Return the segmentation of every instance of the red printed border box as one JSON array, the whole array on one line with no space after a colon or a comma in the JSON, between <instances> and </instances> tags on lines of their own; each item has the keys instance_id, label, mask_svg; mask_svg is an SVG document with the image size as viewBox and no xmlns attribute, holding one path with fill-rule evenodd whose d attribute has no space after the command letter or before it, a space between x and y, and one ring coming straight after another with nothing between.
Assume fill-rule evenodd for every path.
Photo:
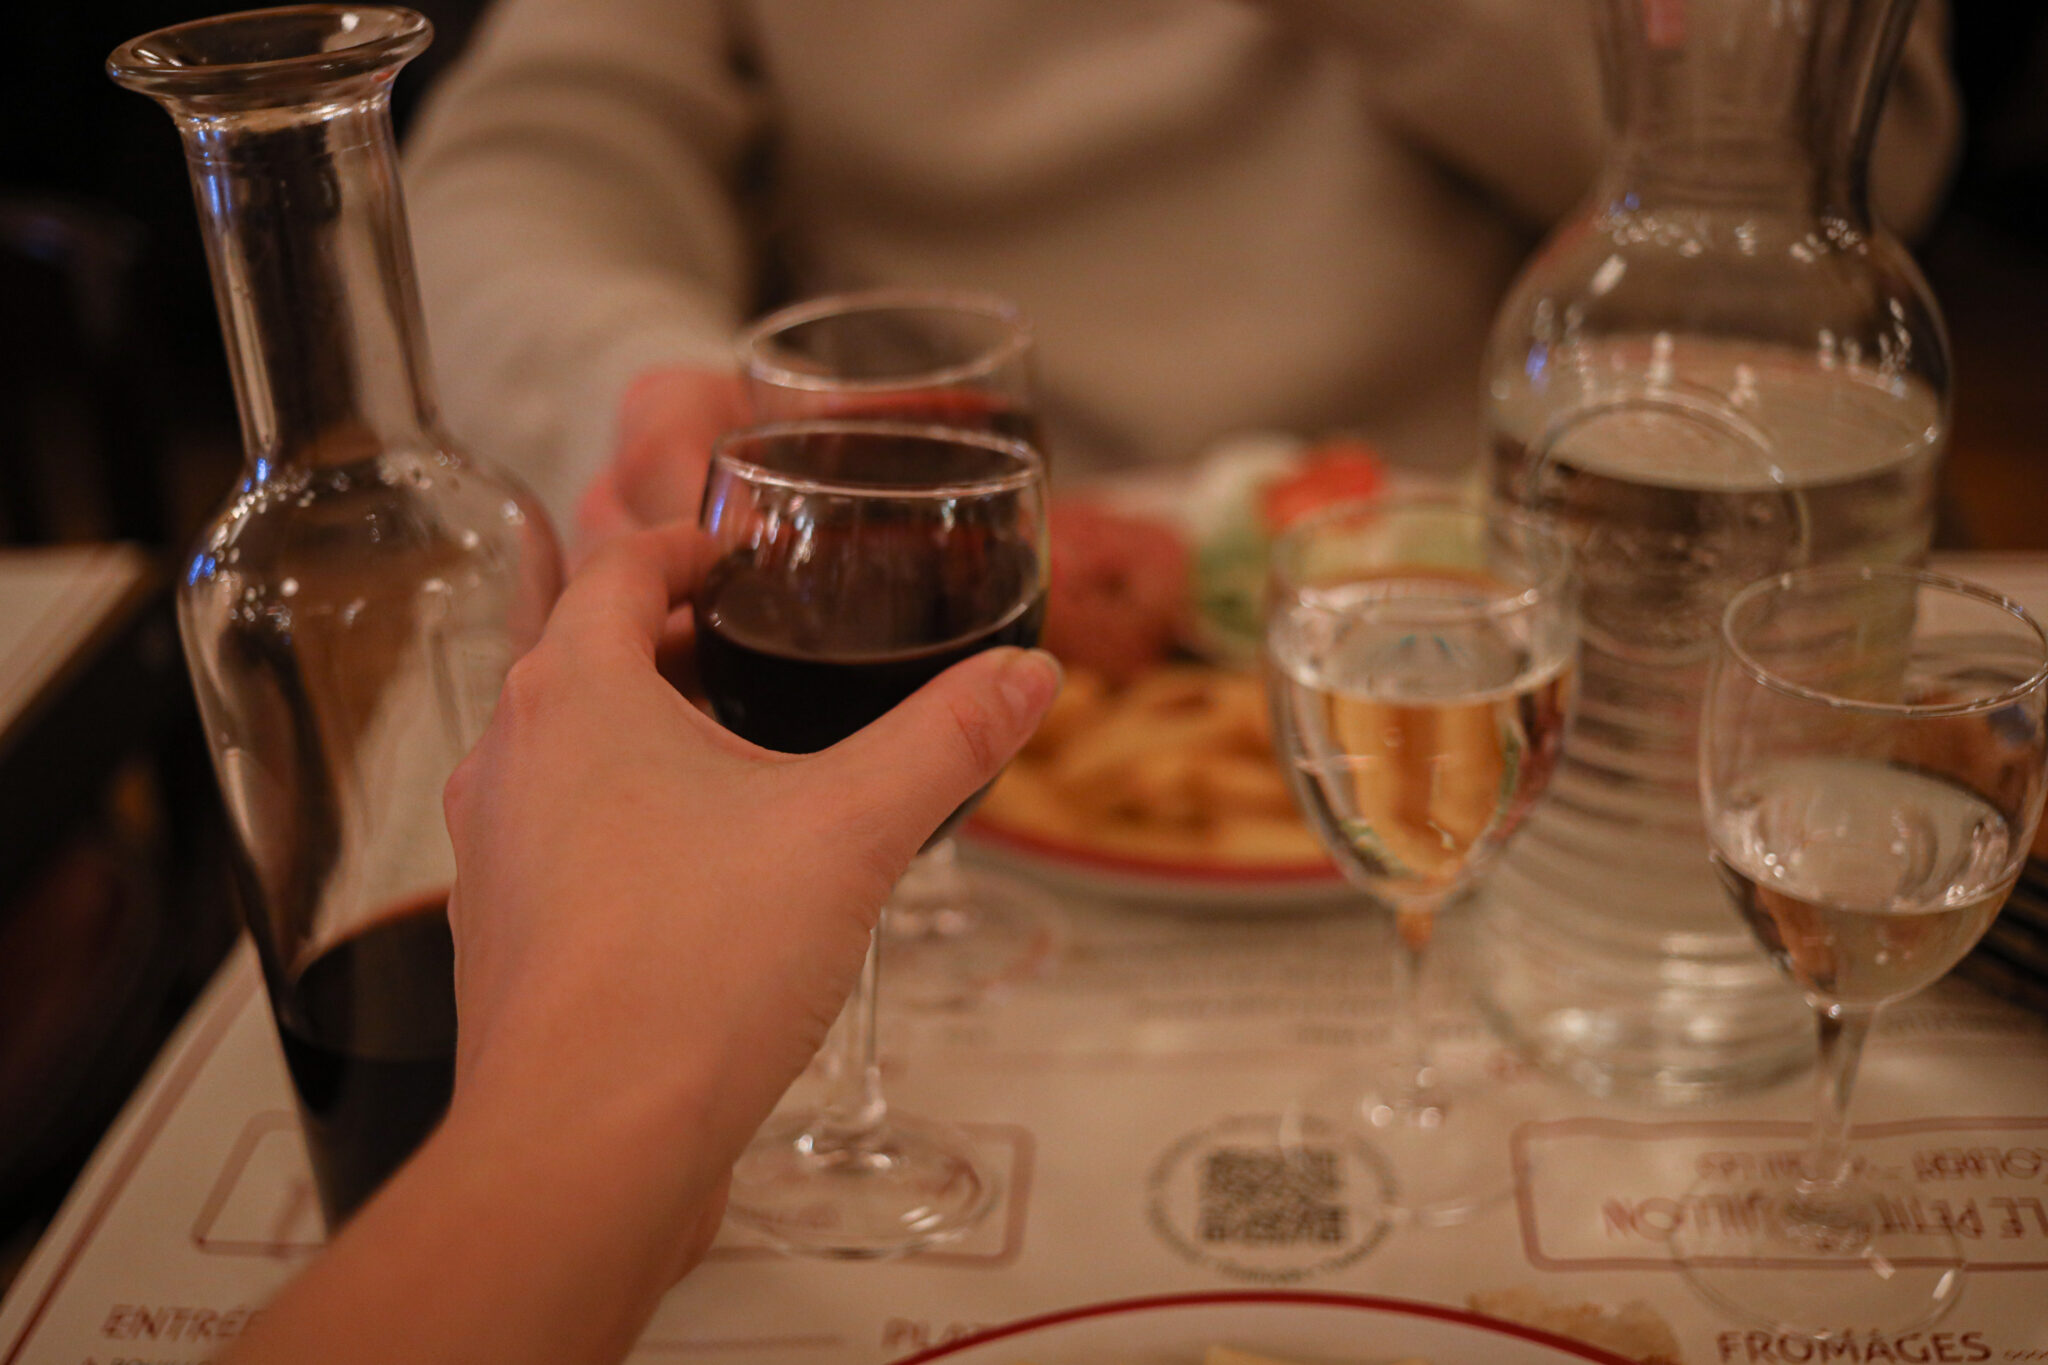
<instances>
[{"instance_id":1,"label":"red printed border box","mask_svg":"<svg viewBox=\"0 0 2048 1365\"><path fill-rule=\"evenodd\" d=\"M1584 1118L1523 1124L1511 1137L1521 1235L1531 1265L1555 1270L1627 1270L1669 1267L1668 1238L1687 1218L1740 1219L1753 1207L1762 1184L1798 1169L1809 1128L1797 1122L1639 1122ZM1910 1192L1887 1212L1908 1226L1949 1228L1958 1236L1973 1271L2048 1270L2048 1118L1954 1118L1859 1124L1852 1147L1864 1168L1902 1180Z\"/></svg>"}]
</instances>

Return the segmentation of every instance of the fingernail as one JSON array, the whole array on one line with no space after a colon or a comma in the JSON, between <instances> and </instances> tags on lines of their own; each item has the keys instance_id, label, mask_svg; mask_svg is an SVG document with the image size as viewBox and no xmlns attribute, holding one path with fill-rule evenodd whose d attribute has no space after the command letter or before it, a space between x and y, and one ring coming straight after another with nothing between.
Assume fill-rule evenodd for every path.
<instances>
[{"instance_id":1,"label":"fingernail","mask_svg":"<svg viewBox=\"0 0 2048 1365\"><path fill-rule=\"evenodd\" d=\"M996 683L1017 717L1035 722L1052 702L1063 682L1063 670L1056 658L1044 649L1007 649L1008 656Z\"/></svg>"}]
</instances>

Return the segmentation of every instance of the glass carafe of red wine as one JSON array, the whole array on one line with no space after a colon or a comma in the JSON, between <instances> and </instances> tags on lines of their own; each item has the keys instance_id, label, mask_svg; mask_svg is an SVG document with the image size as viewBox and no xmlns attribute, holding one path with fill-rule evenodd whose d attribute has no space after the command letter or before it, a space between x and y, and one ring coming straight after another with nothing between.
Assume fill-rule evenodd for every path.
<instances>
[{"instance_id":1,"label":"glass carafe of red wine","mask_svg":"<svg viewBox=\"0 0 2048 1365\"><path fill-rule=\"evenodd\" d=\"M558 555L542 511L515 483L455 450L441 432L429 377L387 101L393 75L431 39L430 25L413 11L377 6L305 6L202 20L143 35L112 54L109 74L167 107L184 141L238 400L247 459L241 480L201 535L179 588L180 626L216 771L237 839L243 898L293 1079L322 1207L331 1226L346 1218L439 1120L453 1083L453 952L445 912L454 863L439 804L444 781L486 724L510 661L537 635L559 584Z\"/></svg>"},{"instance_id":2,"label":"glass carafe of red wine","mask_svg":"<svg viewBox=\"0 0 2048 1365\"><path fill-rule=\"evenodd\" d=\"M1722 607L1747 582L1805 564L1917 562L1926 552L1949 413L1950 355L1936 306L1905 248L1871 213L1867 170L1881 103L1910 18L1911 0L1599 0L1597 25L1614 141L1591 198L1534 256L1498 315L1486 363L1491 496L1558 521L1575 548L1584 597L1580 715L1550 796L1487 887L1493 952L1484 1001L1498 1024L1539 1059L1595 1091L1669 1102L1704 1100L1774 1080L1808 1062L1806 1010L1736 922L1710 868L1699 809L1696 759L1701 693Z\"/></svg>"}]
</instances>

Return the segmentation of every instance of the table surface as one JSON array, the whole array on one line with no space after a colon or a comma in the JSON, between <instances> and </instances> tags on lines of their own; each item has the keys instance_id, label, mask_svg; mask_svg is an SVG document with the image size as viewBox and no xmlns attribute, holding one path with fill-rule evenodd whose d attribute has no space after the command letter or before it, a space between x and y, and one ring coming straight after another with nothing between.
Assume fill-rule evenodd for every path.
<instances>
[{"instance_id":1,"label":"table surface","mask_svg":"<svg viewBox=\"0 0 2048 1365\"><path fill-rule=\"evenodd\" d=\"M710 1358L743 1362L883 1362L984 1324L1135 1295L1274 1287L1379 1295L1457 1306L1507 1299L1566 1310L1639 1304L1669 1324L1688 1363L1797 1360L1800 1347L1745 1333L1694 1298L1665 1260L1671 1200L1709 1170L1738 1186L1774 1155L1798 1150L1811 1104L1799 1083L1696 1111L1648 1110L1595 1100L1521 1067L1494 1044L1443 972L1428 1012L1454 1054L1490 1068L1515 1121L1498 1135L1513 1194L1468 1223L1443 1230L1359 1222L1280 1244L1187 1235L1193 1217L1243 1214L1230 1191L1201 1188L1189 1173L1385 1031L1389 926L1378 916L1293 909L1232 914L1113 902L1066 890L1059 897L1068 932L1048 974L981 1008L947 1013L885 1007L883 1049L892 1098L906 1108L962 1122L1003 1162L1006 1197L988 1225L961 1244L892 1263L790 1261L728 1228L703 1265L665 1299L632 1359ZM252 959L245 950L231 959L106 1140L0 1308L0 1365L197 1362L219 1348L319 1244L319 1228L282 1062ZM1887 1013L1871 1046L1856 1103L1862 1151L1920 1186L1919 1215L1956 1226L1973 1268L1960 1306L1935 1330L1906 1341L1853 1341L1836 1360L2046 1360L2048 1345L2048 1021L1951 980ZM1952 566L2048 606L2048 558L1955 562ZM1478 922L1460 913L1444 924L1446 955L1465 955ZM1340 1179L1372 1179L1371 1158L1339 1154Z\"/></svg>"},{"instance_id":2,"label":"table surface","mask_svg":"<svg viewBox=\"0 0 2048 1365\"><path fill-rule=\"evenodd\" d=\"M28 550L0 550L0 737L32 709L114 611L128 601L153 572L147 555L135 546L104 544Z\"/></svg>"}]
</instances>

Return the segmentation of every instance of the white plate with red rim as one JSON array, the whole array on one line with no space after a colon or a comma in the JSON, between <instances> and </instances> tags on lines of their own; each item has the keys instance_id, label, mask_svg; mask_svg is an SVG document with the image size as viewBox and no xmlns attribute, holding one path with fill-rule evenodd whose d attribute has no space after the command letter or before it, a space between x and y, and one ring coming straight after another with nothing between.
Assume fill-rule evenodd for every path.
<instances>
[{"instance_id":1,"label":"white plate with red rim","mask_svg":"<svg viewBox=\"0 0 2048 1365\"><path fill-rule=\"evenodd\" d=\"M1216 860L1195 861L1141 856L1059 839L999 823L977 814L961 830L962 839L980 858L1008 871L1024 874L1057 888L1083 894L1184 906L1191 909L1257 909L1281 907L1328 907L1353 894L1336 866L1326 858L1286 863L1257 863Z\"/></svg>"},{"instance_id":2,"label":"white plate with red rim","mask_svg":"<svg viewBox=\"0 0 2048 1365\"><path fill-rule=\"evenodd\" d=\"M1373 1365L1420 1356L1436 1365L1556 1365L1560 1362L1635 1365L1625 1357L1540 1330L1442 1305L1356 1295L1270 1291L1242 1291L1160 1296L1080 1306L1005 1325L898 1360L894 1365L1197 1365L1210 1345L1219 1345L1308 1365Z\"/></svg>"}]
</instances>

